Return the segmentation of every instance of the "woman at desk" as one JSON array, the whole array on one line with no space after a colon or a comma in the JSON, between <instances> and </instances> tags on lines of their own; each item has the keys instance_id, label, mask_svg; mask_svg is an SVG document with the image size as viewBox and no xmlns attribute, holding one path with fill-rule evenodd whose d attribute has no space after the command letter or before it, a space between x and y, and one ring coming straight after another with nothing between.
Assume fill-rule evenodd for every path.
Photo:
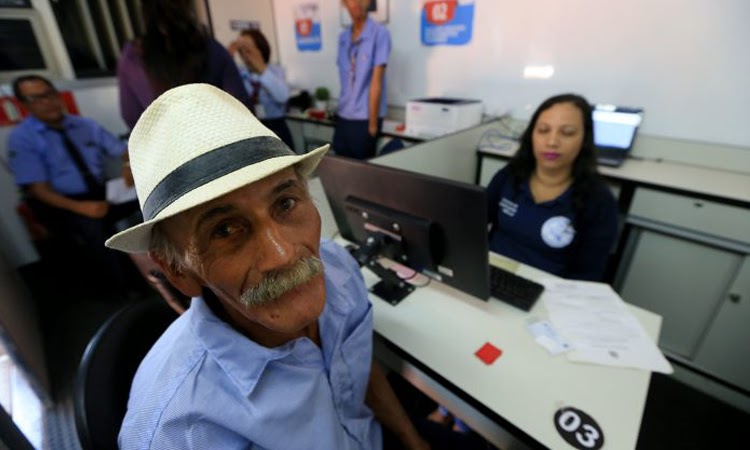
<instances>
[{"instance_id":1,"label":"woman at desk","mask_svg":"<svg viewBox=\"0 0 750 450\"><path fill-rule=\"evenodd\" d=\"M283 68L276 64L269 63L271 51L270 46L265 36L257 29L242 30L238 39L233 42L228 49L230 54L238 53L244 64L239 70L242 80L250 98L250 103L254 113L266 127L270 129L291 148L294 148L291 133L284 118L290 94L290 90L286 82Z\"/></svg>"},{"instance_id":2,"label":"woman at desk","mask_svg":"<svg viewBox=\"0 0 750 450\"><path fill-rule=\"evenodd\" d=\"M597 168L591 107L585 98L571 93L550 97L537 108L521 138L519 149L509 163L494 176L488 187L488 220L490 224L490 250L564 278L598 281L602 279L610 251L617 234L617 207L614 197L598 174ZM430 420L445 425L454 424L454 418L445 407L441 406L429 415ZM465 431L465 425L456 418L454 428Z\"/></svg>"},{"instance_id":3,"label":"woman at desk","mask_svg":"<svg viewBox=\"0 0 750 450\"><path fill-rule=\"evenodd\" d=\"M567 278L598 281L603 278L609 254L617 234L617 206L614 197L597 172L591 107L585 98L571 93L550 97L539 106L522 136L519 150L506 166L494 176L488 187L488 220L491 225L490 242L491 250L553 274Z\"/></svg>"}]
</instances>

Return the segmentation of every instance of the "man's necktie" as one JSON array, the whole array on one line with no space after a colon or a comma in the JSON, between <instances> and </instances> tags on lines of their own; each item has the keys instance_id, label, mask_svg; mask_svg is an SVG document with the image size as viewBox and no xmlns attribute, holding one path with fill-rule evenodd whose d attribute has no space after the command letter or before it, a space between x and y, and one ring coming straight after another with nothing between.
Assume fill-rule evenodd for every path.
<instances>
[{"instance_id":1,"label":"man's necktie","mask_svg":"<svg viewBox=\"0 0 750 450\"><path fill-rule=\"evenodd\" d=\"M251 99L252 111L255 113L257 109L257 106L259 98L259 93L261 85L260 86L260 81L256 80L251 80L250 83L253 89Z\"/></svg>"},{"instance_id":2,"label":"man's necktie","mask_svg":"<svg viewBox=\"0 0 750 450\"><path fill-rule=\"evenodd\" d=\"M71 141L64 129L50 128L52 130L58 133L62 138L66 151L78 169L87 188L88 194L94 199L99 199L103 200L105 197L105 191L104 186L100 180L92 173L76 145Z\"/></svg>"}]
</instances>

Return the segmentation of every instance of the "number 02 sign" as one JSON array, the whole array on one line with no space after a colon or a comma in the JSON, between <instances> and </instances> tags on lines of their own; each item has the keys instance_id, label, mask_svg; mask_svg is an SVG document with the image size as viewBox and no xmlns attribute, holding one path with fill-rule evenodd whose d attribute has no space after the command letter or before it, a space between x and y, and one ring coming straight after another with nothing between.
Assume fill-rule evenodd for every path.
<instances>
[{"instance_id":1,"label":"number 02 sign","mask_svg":"<svg viewBox=\"0 0 750 450\"><path fill-rule=\"evenodd\" d=\"M604 441L604 436L602 430L593 418L584 412L575 408L569 407L559 409L555 414L554 420L557 431L563 438L567 442L575 448L583 450L596 450L602 448Z\"/></svg>"},{"instance_id":2,"label":"number 02 sign","mask_svg":"<svg viewBox=\"0 0 750 450\"><path fill-rule=\"evenodd\" d=\"M423 45L463 45L470 42L473 28L474 0L424 0L421 17L421 36Z\"/></svg>"}]
</instances>

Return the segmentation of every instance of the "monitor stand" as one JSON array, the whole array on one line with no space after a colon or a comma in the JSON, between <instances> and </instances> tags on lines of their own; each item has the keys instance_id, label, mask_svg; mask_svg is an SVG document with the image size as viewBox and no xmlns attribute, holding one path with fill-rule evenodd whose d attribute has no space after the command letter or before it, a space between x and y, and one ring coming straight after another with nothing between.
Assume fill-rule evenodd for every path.
<instances>
[{"instance_id":1,"label":"monitor stand","mask_svg":"<svg viewBox=\"0 0 750 450\"><path fill-rule=\"evenodd\" d=\"M368 263L368 267L377 275L381 278L381 281L375 284L370 290L375 295L395 306L409 294L415 290L414 286L400 278L395 271L386 268L376 261L372 260Z\"/></svg>"},{"instance_id":2,"label":"monitor stand","mask_svg":"<svg viewBox=\"0 0 750 450\"><path fill-rule=\"evenodd\" d=\"M359 248L349 247L349 251L358 262L360 266L366 266L382 280L369 289L374 294L392 305L396 305L415 289L414 286L400 278L396 272L387 268L375 260L389 237L381 233L372 233Z\"/></svg>"}]
</instances>

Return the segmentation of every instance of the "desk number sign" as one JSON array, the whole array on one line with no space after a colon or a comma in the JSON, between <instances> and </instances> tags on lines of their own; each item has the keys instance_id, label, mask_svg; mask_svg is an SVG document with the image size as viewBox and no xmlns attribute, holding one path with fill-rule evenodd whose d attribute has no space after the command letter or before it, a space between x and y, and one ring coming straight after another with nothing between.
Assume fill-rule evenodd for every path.
<instances>
[{"instance_id":1,"label":"desk number sign","mask_svg":"<svg viewBox=\"0 0 750 450\"><path fill-rule=\"evenodd\" d=\"M557 431L563 438L567 442L575 448L581 450L596 450L601 449L604 443L604 436L601 429L594 419L584 412L578 409L570 407L565 407L560 409L555 413L554 420Z\"/></svg>"}]
</instances>

